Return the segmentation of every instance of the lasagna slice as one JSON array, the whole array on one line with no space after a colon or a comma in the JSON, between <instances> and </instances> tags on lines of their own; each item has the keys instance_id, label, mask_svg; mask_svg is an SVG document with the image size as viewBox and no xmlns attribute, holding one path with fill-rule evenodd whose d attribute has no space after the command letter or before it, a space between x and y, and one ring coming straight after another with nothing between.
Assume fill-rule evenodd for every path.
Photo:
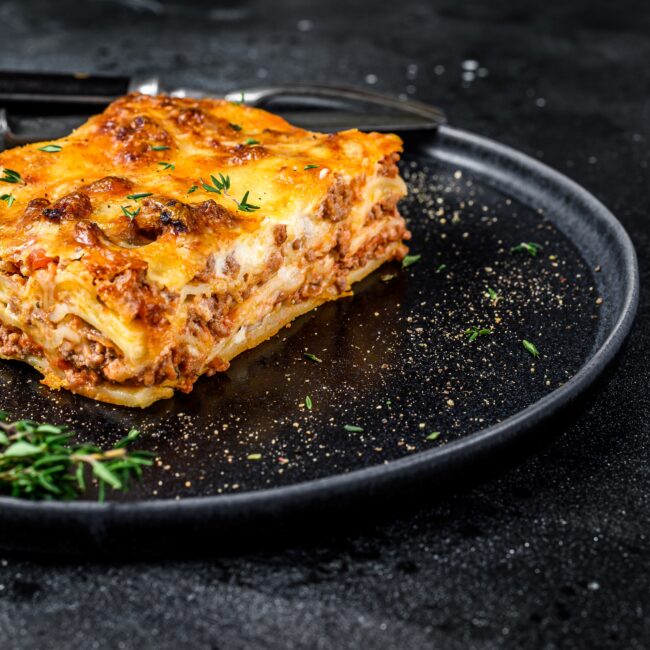
<instances>
[{"instance_id":1,"label":"lasagna slice","mask_svg":"<svg viewBox=\"0 0 650 650\"><path fill-rule=\"evenodd\" d=\"M387 261L404 257L409 234L396 206L406 190L396 165L402 147L399 137L352 130L330 135L304 131L265 111L223 101L130 95L118 100L66 138L0 152L0 357L27 361L45 376L42 383L114 404L144 407L179 390L188 393L199 376L226 370L232 357L272 336L291 320L326 301L350 294L350 286Z\"/></svg>"}]
</instances>

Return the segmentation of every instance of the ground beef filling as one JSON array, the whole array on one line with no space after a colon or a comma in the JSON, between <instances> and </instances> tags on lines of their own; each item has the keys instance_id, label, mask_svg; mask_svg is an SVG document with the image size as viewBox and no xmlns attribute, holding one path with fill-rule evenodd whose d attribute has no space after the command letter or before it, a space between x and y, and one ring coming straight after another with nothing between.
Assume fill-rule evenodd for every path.
<instances>
[{"instance_id":1,"label":"ground beef filling","mask_svg":"<svg viewBox=\"0 0 650 650\"><path fill-rule=\"evenodd\" d=\"M16 328L6 325L0 324L0 355L4 357L19 359L24 359L30 356L40 356L42 351L40 347L33 342L27 334Z\"/></svg>"},{"instance_id":2,"label":"ground beef filling","mask_svg":"<svg viewBox=\"0 0 650 650\"><path fill-rule=\"evenodd\" d=\"M165 352L153 365L134 375L119 351L106 342L96 330L81 321L75 323L75 328L82 337L82 341L76 344L66 341L61 345L58 365L72 387L88 387L104 382L137 386L150 386L171 383L181 391L189 391L202 372L209 375L228 369L228 362L217 357L208 364L205 355L192 354L191 349L210 350L214 343L231 335L233 330L233 314L238 305L249 297L253 288L263 285L283 264L281 249L286 240L286 230L277 230L274 235L278 249L269 256L266 266L258 276L249 280L247 288L240 293L230 294L194 296L188 308L188 318L185 330L190 342ZM372 260L384 256L389 247L393 248L392 258L402 258L407 250L400 242L411 237L393 202L374 205L369 214L370 220L386 219L391 221L381 232L367 241L362 248L350 253L350 232L344 223L340 225L335 246L326 254L335 258L333 276L309 275L299 290L290 295L279 295L274 307L306 301L333 287L339 294L349 290L347 278L351 272L364 266ZM43 353L25 334L14 328L2 327L0 331L0 354L16 358ZM314 261L313 251L306 251L305 257L308 262Z\"/></svg>"}]
</instances>

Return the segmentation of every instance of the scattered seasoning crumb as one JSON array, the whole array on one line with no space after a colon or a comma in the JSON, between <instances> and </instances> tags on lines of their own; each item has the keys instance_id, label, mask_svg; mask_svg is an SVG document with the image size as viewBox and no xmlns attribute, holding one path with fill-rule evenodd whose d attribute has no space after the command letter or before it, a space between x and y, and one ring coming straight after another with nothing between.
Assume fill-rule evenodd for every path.
<instances>
[{"instance_id":1,"label":"scattered seasoning crumb","mask_svg":"<svg viewBox=\"0 0 650 650\"><path fill-rule=\"evenodd\" d=\"M522 342L523 347L535 358L539 356L539 352L536 346L531 342L525 339Z\"/></svg>"},{"instance_id":2,"label":"scattered seasoning crumb","mask_svg":"<svg viewBox=\"0 0 650 650\"><path fill-rule=\"evenodd\" d=\"M285 464L289 463L289 459L285 457L281 456L279 456L278 459L277 459L280 464Z\"/></svg>"},{"instance_id":3,"label":"scattered seasoning crumb","mask_svg":"<svg viewBox=\"0 0 650 650\"><path fill-rule=\"evenodd\" d=\"M407 255L403 258L402 263L402 268L404 269L418 262L421 258L421 254L416 254L418 255Z\"/></svg>"},{"instance_id":4,"label":"scattered seasoning crumb","mask_svg":"<svg viewBox=\"0 0 650 650\"><path fill-rule=\"evenodd\" d=\"M382 282L387 283L389 282L396 277L397 277L396 274L385 274L380 277Z\"/></svg>"},{"instance_id":5,"label":"scattered seasoning crumb","mask_svg":"<svg viewBox=\"0 0 650 650\"><path fill-rule=\"evenodd\" d=\"M435 273L439 273L448 267L447 266L445 263L438 265L435 270Z\"/></svg>"}]
</instances>

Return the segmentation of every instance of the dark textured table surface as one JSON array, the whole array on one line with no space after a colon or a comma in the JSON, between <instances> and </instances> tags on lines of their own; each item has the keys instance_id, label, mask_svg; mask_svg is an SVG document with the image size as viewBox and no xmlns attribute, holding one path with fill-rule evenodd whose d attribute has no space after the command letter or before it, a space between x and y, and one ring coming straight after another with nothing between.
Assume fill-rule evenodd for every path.
<instances>
[{"instance_id":1,"label":"dark textured table surface","mask_svg":"<svg viewBox=\"0 0 650 650\"><path fill-rule=\"evenodd\" d=\"M42 561L0 555L0 647L5 648L195 648L306 647L338 648L647 647L650 643L650 464L648 367L650 300L644 287L636 327L609 380L593 391L578 418L559 431L548 431L549 444L533 456L472 488L428 499L419 509L371 526L288 548L194 560L124 563ZM642 282L650 273L647 251L649 233L650 11L645 3L458 1L350 3L247 2L231 3L144 0L61 2L5 2L0 5L1 68L141 73L157 72L170 81L222 91L268 82L293 81L347 82L443 105L455 125L499 139L547 162L586 186L619 217L638 247Z\"/></svg>"}]
</instances>

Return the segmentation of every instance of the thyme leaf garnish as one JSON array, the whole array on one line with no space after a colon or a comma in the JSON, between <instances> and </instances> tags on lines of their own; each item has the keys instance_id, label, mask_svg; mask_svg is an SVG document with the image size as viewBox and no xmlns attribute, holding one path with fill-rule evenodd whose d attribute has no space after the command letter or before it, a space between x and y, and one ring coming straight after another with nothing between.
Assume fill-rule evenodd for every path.
<instances>
[{"instance_id":1,"label":"thyme leaf garnish","mask_svg":"<svg viewBox=\"0 0 650 650\"><path fill-rule=\"evenodd\" d=\"M526 351L528 352L535 358L539 357L539 352L536 346L531 342L525 339L523 341L522 339L522 344Z\"/></svg>"},{"instance_id":2,"label":"thyme leaf garnish","mask_svg":"<svg viewBox=\"0 0 650 650\"><path fill-rule=\"evenodd\" d=\"M14 203L15 199L12 194L3 194L0 196L0 200L1 200L7 203L8 207L12 207L13 203Z\"/></svg>"},{"instance_id":3,"label":"thyme leaf garnish","mask_svg":"<svg viewBox=\"0 0 650 650\"><path fill-rule=\"evenodd\" d=\"M122 211L125 216L132 220L136 217L137 217L141 210L140 206L136 209L130 209L129 206L120 206Z\"/></svg>"},{"instance_id":4,"label":"thyme leaf garnish","mask_svg":"<svg viewBox=\"0 0 650 650\"><path fill-rule=\"evenodd\" d=\"M359 433L364 431L365 430L361 427L356 425L352 425L346 424L345 426L344 424L344 429L349 432L355 433Z\"/></svg>"},{"instance_id":5,"label":"thyme leaf garnish","mask_svg":"<svg viewBox=\"0 0 650 650\"><path fill-rule=\"evenodd\" d=\"M145 192L143 193L139 193L127 195L127 199L138 201L140 199L153 195L153 193L149 192Z\"/></svg>"},{"instance_id":6,"label":"thyme leaf garnish","mask_svg":"<svg viewBox=\"0 0 650 650\"><path fill-rule=\"evenodd\" d=\"M139 432L134 429L111 449L105 450L88 443L78 444L70 442L74 434L67 427L25 420L8 422L6 413L0 411L0 492L12 496L36 500L51 499L67 500L76 498L87 491L87 479L90 475L97 481L99 500L104 501L107 486L113 489L126 491L133 479L139 479L144 468L153 464L153 455L145 451L130 451L125 448L139 436Z\"/></svg>"},{"instance_id":7,"label":"thyme leaf garnish","mask_svg":"<svg viewBox=\"0 0 650 650\"><path fill-rule=\"evenodd\" d=\"M322 360L312 353L303 353L303 356L307 359L313 362L320 363L322 363Z\"/></svg>"},{"instance_id":8,"label":"thyme leaf garnish","mask_svg":"<svg viewBox=\"0 0 650 650\"><path fill-rule=\"evenodd\" d=\"M314 169L319 168L319 165L315 164L307 164L309 165L305 165L303 169L306 170Z\"/></svg>"},{"instance_id":9,"label":"thyme leaf garnish","mask_svg":"<svg viewBox=\"0 0 650 650\"><path fill-rule=\"evenodd\" d=\"M248 203L247 199L249 195L249 191L246 191L241 201L237 203L238 209L243 212L253 212L260 209L260 206L255 205Z\"/></svg>"},{"instance_id":10,"label":"thyme leaf garnish","mask_svg":"<svg viewBox=\"0 0 650 650\"><path fill-rule=\"evenodd\" d=\"M38 150L41 151L49 153L57 153L61 151L63 146L54 144L49 144L51 145L46 145L42 147L39 147Z\"/></svg>"},{"instance_id":11,"label":"thyme leaf garnish","mask_svg":"<svg viewBox=\"0 0 650 650\"><path fill-rule=\"evenodd\" d=\"M260 206L255 205L248 203L248 197L251 191L246 191L241 201L238 201L228 193L231 186L231 182L229 176L219 173L218 178L214 175L209 176L213 184L209 184L200 179L202 187L205 191L218 194L219 195L223 195L234 202L239 210L243 212L253 212L260 209Z\"/></svg>"},{"instance_id":12,"label":"thyme leaf garnish","mask_svg":"<svg viewBox=\"0 0 650 650\"><path fill-rule=\"evenodd\" d=\"M416 254L418 255L407 255L403 258L402 263L402 268L404 269L418 262L421 258L421 254Z\"/></svg>"},{"instance_id":13,"label":"thyme leaf garnish","mask_svg":"<svg viewBox=\"0 0 650 650\"><path fill-rule=\"evenodd\" d=\"M543 248L541 245L534 242L521 242L521 243L511 248L509 252L527 252L530 256L534 257L538 255L539 250Z\"/></svg>"},{"instance_id":14,"label":"thyme leaf garnish","mask_svg":"<svg viewBox=\"0 0 650 650\"><path fill-rule=\"evenodd\" d=\"M485 328L480 328L477 326L472 326L464 331L464 334L469 337L469 342L475 341L478 337L493 334L492 330Z\"/></svg>"},{"instance_id":15,"label":"thyme leaf garnish","mask_svg":"<svg viewBox=\"0 0 650 650\"><path fill-rule=\"evenodd\" d=\"M164 145L157 145L155 146L151 146L151 149L154 151L161 151L168 150L172 147Z\"/></svg>"},{"instance_id":16,"label":"thyme leaf garnish","mask_svg":"<svg viewBox=\"0 0 650 650\"><path fill-rule=\"evenodd\" d=\"M10 183L17 183L22 182L22 179L20 173L14 170L8 168L4 168L3 171L2 176L0 176L0 181Z\"/></svg>"},{"instance_id":17,"label":"thyme leaf garnish","mask_svg":"<svg viewBox=\"0 0 650 650\"><path fill-rule=\"evenodd\" d=\"M175 165L173 163L167 162L158 162L157 164L162 167L162 170L173 170L175 169Z\"/></svg>"}]
</instances>

